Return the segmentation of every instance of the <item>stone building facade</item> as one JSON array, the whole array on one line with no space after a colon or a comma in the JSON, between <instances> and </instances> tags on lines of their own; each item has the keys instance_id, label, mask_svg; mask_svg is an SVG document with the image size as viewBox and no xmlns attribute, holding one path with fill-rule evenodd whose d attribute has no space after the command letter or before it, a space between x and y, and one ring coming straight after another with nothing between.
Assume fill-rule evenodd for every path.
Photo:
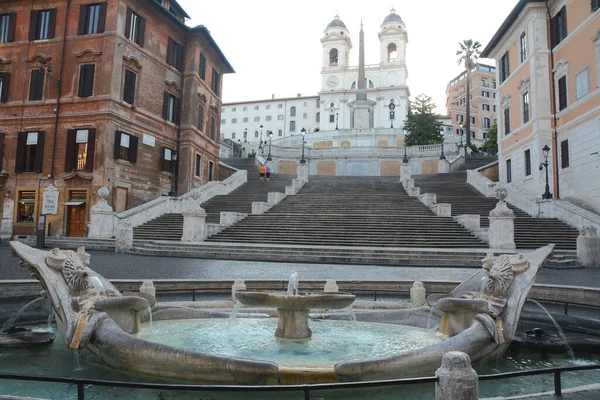
<instances>
[{"instance_id":1,"label":"stone building facade","mask_svg":"<svg viewBox=\"0 0 600 400\"><path fill-rule=\"evenodd\" d=\"M496 76L498 87L496 102L497 110L500 181L539 199L545 192L546 177L544 147L548 147L549 194L555 198L570 199L579 204L586 203L596 210L600 210L600 1L560 0L542 1L524 0L518 3L484 50L481 57L496 59Z\"/></svg>"},{"instance_id":2,"label":"stone building facade","mask_svg":"<svg viewBox=\"0 0 600 400\"><path fill-rule=\"evenodd\" d=\"M0 152L2 167L0 178L1 233L2 238L33 235L40 215L45 214L50 236L85 236L90 208L97 200L97 190L104 185L111 190L110 201L116 211L123 211L170 192L181 193L215 178L218 172L222 75L234 71L205 26L187 27L184 22L189 17L175 0L110 0L95 2L88 0L18 1L4 2L0 16Z\"/></svg>"},{"instance_id":3,"label":"stone building facade","mask_svg":"<svg viewBox=\"0 0 600 400\"><path fill-rule=\"evenodd\" d=\"M495 67L477 63L471 71L471 100L470 104L471 108L471 139L474 143L479 144L483 143L487 137L487 130L495 121L496 105L495 107L496 90L497 84ZM466 135L464 129L466 114L466 84L467 72L466 70L449 82L446 89L446 103L447 113L450 120L451 131L456 135L463 136L463 141L466 142Z\"/></svg>"}]
</instances>

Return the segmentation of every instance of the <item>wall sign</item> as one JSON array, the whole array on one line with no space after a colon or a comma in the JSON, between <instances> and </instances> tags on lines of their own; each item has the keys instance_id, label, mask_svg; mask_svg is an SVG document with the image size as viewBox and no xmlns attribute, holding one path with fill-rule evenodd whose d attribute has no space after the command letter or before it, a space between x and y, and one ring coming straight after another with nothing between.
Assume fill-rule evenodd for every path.
<instances>
[{"instance_id":1,"label":"wall sign","mask_svg":"<svg viewBox=\"0 0 600 400\"><path fill-rule=\"evenodd\" d=\"M51 185L44 189L43 195L43 199L42 210L41 214L58 214L59 192L57 188Z\"/></svg>"}]
</instances>

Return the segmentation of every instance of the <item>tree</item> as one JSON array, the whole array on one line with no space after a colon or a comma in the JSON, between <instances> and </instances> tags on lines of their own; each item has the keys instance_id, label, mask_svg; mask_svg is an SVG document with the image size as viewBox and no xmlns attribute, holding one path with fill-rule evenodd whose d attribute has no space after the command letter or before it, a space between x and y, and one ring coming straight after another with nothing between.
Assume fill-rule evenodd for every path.
<instances>
[{"instance_id":1,"label":"tree","mask_svg":"<svg viewBox=\"0 0 600 400\"><path fill-rule=\"evenodd\" d=\"M405 145L424 145L437 144L442 142L442 135L440 131L442 123L438 121L438 117L433 111L436 105L431 102L431 97L422 94L417 96L410 106L406 121L404 123L405 129L407 133L405 141Z\"/></svg>"},{"instance_id":2,"label":"tree","mask_svg":"<svg viewBox=\"0 0 600 400\"><path fill-rule=\"evenodd\" d=\"M482 147L482 150L489 153L497 153L498 149L498 140L497 123L494 123L487 131L487 137Z\"/></svg>"},{"instance_id":3,"label":"tree","mask_svg":"<svg viewBox=\"0 0 600 400\"><path fill-rule=\"evenodd\" d=\"M481 44L477 41L473 42L472 38L459 43L460 48L455 55L460 56L458 60L458 64L464 64L467 71L466 92L466 119L465 123L466 143L467 148L470 148L471 141L470 138L470 125L471 121L470 110L470 94L471 84L470 86L471 71L474 66L476 61L480 54L480 50Z\"/></svg>"}]
</instances>

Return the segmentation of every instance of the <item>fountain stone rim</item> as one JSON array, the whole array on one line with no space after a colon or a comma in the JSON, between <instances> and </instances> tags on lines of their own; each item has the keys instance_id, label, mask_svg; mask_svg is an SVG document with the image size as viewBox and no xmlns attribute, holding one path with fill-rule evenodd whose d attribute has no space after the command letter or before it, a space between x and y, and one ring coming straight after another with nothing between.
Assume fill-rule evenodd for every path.
<instances>
[{"instance_id":1,"label":"fountain stone rim","mask_svg":"<svg viewBox=\"0 0 600 400\"><path fill-rule=\"evenodd\" d=\"M349 306L354 303L356 296L348 293L323 293L319 292L293 295L289 295L284 292L263 291L255 290L236 291L237 299L243 304L247 306L262 307L271 307L279 309L296 310L325 309L341 309Z\"/></svg>"}]
</instances>

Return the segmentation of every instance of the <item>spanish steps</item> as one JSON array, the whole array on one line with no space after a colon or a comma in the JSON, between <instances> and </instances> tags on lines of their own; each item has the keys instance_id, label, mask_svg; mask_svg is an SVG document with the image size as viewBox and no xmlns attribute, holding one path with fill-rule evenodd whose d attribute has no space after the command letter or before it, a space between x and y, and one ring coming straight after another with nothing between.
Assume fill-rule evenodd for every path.
<instances>
[{"instance_id":1,"label":"spanish steps","mask_svg":"<svg viewBox=\"0 0 600 400\"><path fill-rule=\"evenodd\" d=\"M422 175L414 176L415 186L420 187L420 193L435 193L437 203L451 203L452 216L464 214L480 214L480 227L490 227L488 218L490 211L494 209L497 203L495 198L486 197L467 183L467 169L475 169L496 160L492 158L474 158L455 172L444 174ZM529 249L541 247L550 243L556 244L556 250L576 250L576 239L579 234L578 230L556 219L546 218L535 218L511 204L507 205L515 213L515 243L518 249Z\"/></svg>"}]
</instances>

